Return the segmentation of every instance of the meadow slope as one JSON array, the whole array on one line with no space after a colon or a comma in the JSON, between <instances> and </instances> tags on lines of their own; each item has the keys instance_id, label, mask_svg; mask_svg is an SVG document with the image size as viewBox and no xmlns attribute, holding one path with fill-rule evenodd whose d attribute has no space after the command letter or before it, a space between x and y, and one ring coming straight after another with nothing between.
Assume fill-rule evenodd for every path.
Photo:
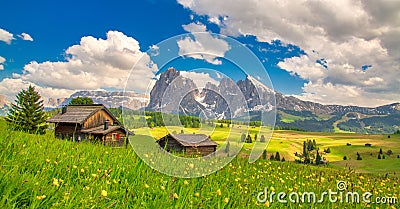
<instances>
[{"instance_id":1,"label":"meadow slope","mask_svg":"<svg viewBox=\"0 0 400 209\"><path fill-rule=\"evenodd\" d=\"M297 204L273 202L261 203L257 201L257 195L267 187L277 193L281 191L287 192L294 191L300 192L311 191L317 193L330 190L336 190L337 181L347 181L349 191L370 192L375 196L393 196L399 199L400 189L398 178L356 173L347 169L339 169L301 165L289 162L279 162L260 160L251 164L242 158L235 158L229 165L217 172L204 177L191 179L181 179L164 175L152 169L136 156L131 148L115 148L83 142L79 143L55 139L50 132L42 136L33 135L7 130L4 121L0 121L0 208L263 208L267 207L274 208L363 208L367 207L392 208L400 208L399 202L395 204L337 203L301 203Z\"/></svg>"}]
</instances>

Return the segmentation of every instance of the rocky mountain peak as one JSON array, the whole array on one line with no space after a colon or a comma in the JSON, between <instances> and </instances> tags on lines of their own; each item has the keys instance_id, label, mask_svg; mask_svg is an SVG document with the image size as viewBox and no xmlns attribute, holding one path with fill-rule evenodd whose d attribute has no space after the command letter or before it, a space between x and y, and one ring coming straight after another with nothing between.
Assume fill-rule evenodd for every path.
<instances>
[{"instance_id":1,"label":"rocky mountain peak","mask_svg":"<svg viewBox=\"0 0 400 209\"><path fill-rule=\"evenodd\" d=\"M154 111L161 111L161 110L172 113L180 112L184 112L189 115L196 114L201 110L199 104L196 100L199 94L198 88L192 80L181 76L179 71L173 68L169 68L164 72L159 77L150 93L150 102L147 108Z\"/></svg>"}]
</instances>

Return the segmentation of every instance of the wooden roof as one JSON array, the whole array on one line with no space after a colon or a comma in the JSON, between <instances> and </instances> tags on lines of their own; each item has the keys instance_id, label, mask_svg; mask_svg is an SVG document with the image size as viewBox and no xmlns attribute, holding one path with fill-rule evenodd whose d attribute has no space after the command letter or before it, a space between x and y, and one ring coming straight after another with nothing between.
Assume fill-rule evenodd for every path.
<instances>
[{"instance_id":1,"label":"wooden roof","mask_svg":"<svg viewBox=\"0 0 400 209\"><path fill-rule=\"evenodd\" d=\"M209 137L204 134L170 134L166 136L170 136L180 143L181 145L186 147L201 146L217 146L218 144L210 139Z\"/></svg>"},{"instance_id":2,"label":"wooden roof","mask_svg":"<svg viewBox=\"0 0 400 209\"><path fill-rule=\"evenodd\" d=\"M81 130L82 133L96 134L100 134L105 135L111 132L116 130L121 129L124 131L126 130L121 126L108 126L108 129L104 130L104 125L102 125L97 127L86 129Z\"/></svg>"},{"instance_id":3,"label":"wooden roof","mask_svg":"<svg viewBox=\"0 0 400 209\"><path fill-rule=\"evenodd\" d=\"M113 114L103 105L101 104L95 104L91 105L68 105L66 108L66 112L63 114L62 112L55 115L51 118L47 120L47 122L56 123L77 123L81 124L85 122L88 118L97 112L97 111L104 110L110 115L117 124L120 124Z\"/></svg>"}]
</instances>

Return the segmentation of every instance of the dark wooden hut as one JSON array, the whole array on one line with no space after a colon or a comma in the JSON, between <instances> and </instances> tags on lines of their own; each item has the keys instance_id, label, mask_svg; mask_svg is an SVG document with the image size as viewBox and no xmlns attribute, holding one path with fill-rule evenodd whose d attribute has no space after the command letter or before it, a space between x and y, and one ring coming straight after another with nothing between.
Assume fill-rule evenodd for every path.
<instances>
[{"instance_id":1,"label":"dark wooden hut","mask_svg":"<svg viewBox=\"0 0 400 209\"><path fill-rule=\"evenodd\" d=\"M187 155L193 156L194 155L198 155L205 156L211 154L215 152L217 147L217 143L213 141L207 136L203 134L168 134L159 140L158 143L160 146L170 152L182 152Z\"/></svg>"},{"instance_id":2,"label":"dark wooden hut","mask_svg":"<svg viewBox=\"0 0 400 209\"><path fill-rule=\"evenodd\" d=\"M47 121L55 124L55 136L61 138L67 138L79 141L84 140L93 140L101 142L105 144L109 144L117 146L121 146L128 141L126 141L129 134L133 134L125 129L110 111L102 104L96 104L92 105L70 105L62 108L62 112L54 116Z\"/></svg>"}]
</instances>

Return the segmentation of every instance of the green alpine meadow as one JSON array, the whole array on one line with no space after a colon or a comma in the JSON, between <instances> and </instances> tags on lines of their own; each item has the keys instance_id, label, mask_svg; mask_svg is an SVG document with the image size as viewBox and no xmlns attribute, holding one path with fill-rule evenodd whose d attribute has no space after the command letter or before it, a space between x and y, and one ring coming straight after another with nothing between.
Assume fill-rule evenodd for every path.
<instances>
[{"instance_id":1,"label":"green alpine meadow","mask_svg":"<svg viewBox=\"0 0 400 209\"><path fill-rule=\"evenodd\" d=\"M146 164L136 155L131 147L125 148L118 148L85 142L79 143L55 138L50 130L46 135L37 135L14 131L8 129L4 120L0 120L0 144L1 154L0 180L1 208L187 208L343 208L398 208L400 195L399 170L399 163L392 165L397 175L360 173L346 167L305 165L292 162L282 162L260 159L253 163L249 163L247 158L237 157L225 167L213 174L202 177L190 179L182 179L165 175L154 170ZM288 194L294 191L301 195L305 192L313 192L317 195L330 190L337 191L337 184L340 180L347 183L347 191L357 192L361 195L365 192L371 192L371 203L355 202L341 202L332 203L326 198L322 203L318 203L320 195L316 201L304 202L290 203L279 203L275 197L271 203L269 196L265 202L260 202L257 198L260 192L264 192L265 188L276 193L283 192ZM387 203L376 204L372 202L374 197L387 197ZM285 132L286 135L302 135L296 132ZM354 160L348 164L356 164Z\"/></svg>"},{"instance_id":2,"label":"green alpine meadow","mask_svg":"<svg viewBox=\"0 0 400 209\"><path fill-rule=\"evenodd\" d=\"M85 1L79 0L57 1L8 0L0 2L0 209L255 209L259 208L292 209L400 209L400 0L233 0L197 0Z\"/></svg>"}]
</instances>

